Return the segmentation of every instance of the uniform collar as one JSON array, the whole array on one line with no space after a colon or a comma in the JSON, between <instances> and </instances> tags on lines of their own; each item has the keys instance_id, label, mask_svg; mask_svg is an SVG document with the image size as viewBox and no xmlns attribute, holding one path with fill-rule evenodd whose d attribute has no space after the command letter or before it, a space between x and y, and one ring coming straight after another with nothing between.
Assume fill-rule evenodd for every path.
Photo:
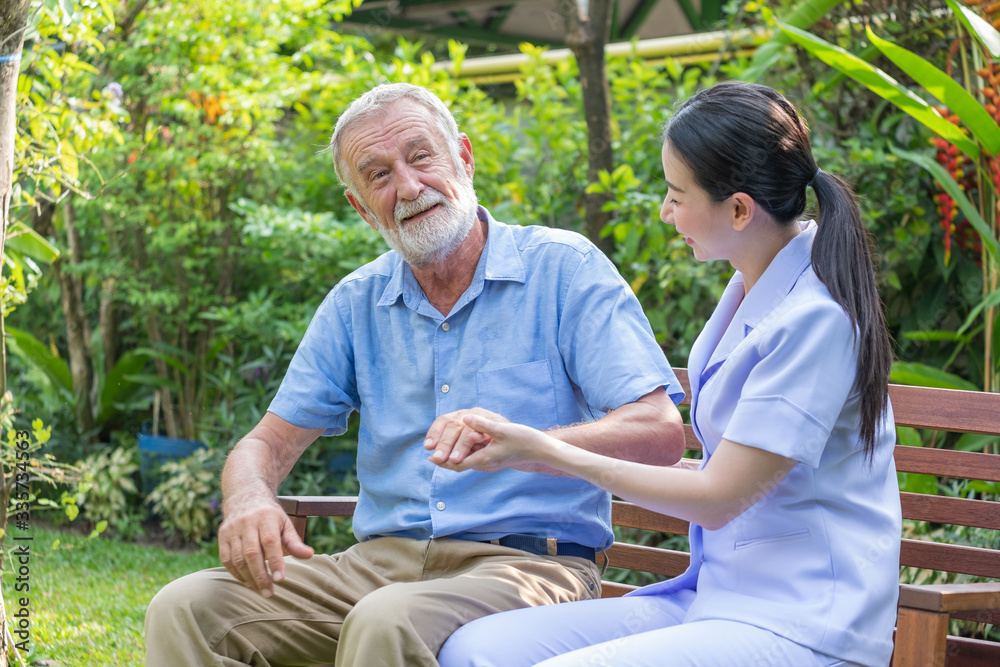
<instances>
[{"instance_id":1,"label":"uniform collar","mask_svg":"<svg viewBox=\"0 0 1000 667\"><path fill-rule=\"evenodd\" d=\"M746 328L744 335L754 328L785 299L801 275L811 264L811 251L817 228L814 221L802 223L802 231L787 243L776 255L749 293L745 296L737 314L742 320Z\"/></svg>"},{"instance_id":2,"label":"uniform collar","mask_svg":"<svg viewBox=\"0 0 1000 667\"><path fill-rule=\"evenodd\" d=\"M817 227L814 222L803 223L802 231L779 251L751 290L746 295L742 274L737 271L727 286L719 303L689 355L689 369L695 371L699 385L708 380L714 371L749 334L785 299L800 277L811 264L811 250Z\"/></svg>"}]
</instances>

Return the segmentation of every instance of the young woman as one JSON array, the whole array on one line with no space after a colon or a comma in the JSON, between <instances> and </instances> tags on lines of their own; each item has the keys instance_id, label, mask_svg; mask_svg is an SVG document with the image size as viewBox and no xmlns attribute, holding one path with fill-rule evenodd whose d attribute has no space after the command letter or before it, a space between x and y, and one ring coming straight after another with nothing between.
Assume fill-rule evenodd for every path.
<instances>
[{"instance_id":1,"label":"young woman","mask_svg":"<svg viewBox=\"0 0 1000 667\"><path fill-rule=\"evenodd\" d=\"M887 387L892 351L877 292L864 223L851 189L839 178L818 168L811 153L808 129L789 102L768 87L728 81L700 92L679 107L669 124L661 155L668 189L660 217L683 235L698 261L728 260L737 271L691 351L688 367L692 391L691 421L705 453L700 469L664 468L613 460L574 447L527 427L468 416L467 424L493 439L452 468L490 470L541 464L590 481L633 503L691 521L691 567L677 578L642 588L626 597L532 608L484 617L456 631L438 655L443 667L611 665L636 666L884 666L890 659L897 598L900 512L892 452L894 437ZM809 186L816 192L819 220L800 222Z\"/></svg>"}]
</instances>

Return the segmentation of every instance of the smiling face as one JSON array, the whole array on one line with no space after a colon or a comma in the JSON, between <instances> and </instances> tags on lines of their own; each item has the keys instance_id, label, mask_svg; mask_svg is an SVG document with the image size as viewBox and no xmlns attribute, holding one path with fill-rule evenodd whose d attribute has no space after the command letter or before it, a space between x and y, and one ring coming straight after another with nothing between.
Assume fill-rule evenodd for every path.
<instances>
[{"instance_id":1,"label":"smiling face","mask_svg":"<svg viewBox=\"0 0 1000 667\"><path fill-rule=\"evenodd\" d=\"M662 161L668 190L659 216L664 223L673 225L691 247L696 258L701 261L720 259L732 260L738 239L733 226L733 207L726 201L715 203L704 189L697 185L689 167L679 156L671 152L669 143L665 142L662 151Z\"/></svg>"},{"instance_id":2,"label":"smiling face","mask_svg":"<svg viewBox=\"0 0 1000 667\"><path fill-rule=\"evenodd\" d=\"M389 246L401 254L411 266L421 268L440 262L459 246L468 235L476 218L477 201L472 182L474 163L468 138L461 134L456 160L444 136L433 120L431 113L420 103L404 99L390 105L380 117L358 122L357 127L350 127L343 139L343 156L350 167L357 192L348 194L348 199L368 223L382 234Z\"/></svg>"}]
</instances>

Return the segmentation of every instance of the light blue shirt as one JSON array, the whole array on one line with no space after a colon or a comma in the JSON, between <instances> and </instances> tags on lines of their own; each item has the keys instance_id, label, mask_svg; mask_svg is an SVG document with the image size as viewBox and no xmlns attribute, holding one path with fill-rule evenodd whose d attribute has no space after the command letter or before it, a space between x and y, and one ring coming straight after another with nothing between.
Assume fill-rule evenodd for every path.
<instances>
[{"instance_id":1,"label":"light blue shirt","mask_svg":"<svg viewBox=\"0 0 1000 667\"><path fill-rule=\"evenodd\" d=\"M888 663L896 612L901 521L897 481L893 458L894 431L891 409L877 436L878 447L870 468L864 458L860 442L860 411L853 324L811 268L810 252L817 227L811 223L780 251L745 298L742 275L735 274L715 311L692 348L689 360L693 424L708 461L723 438L800 461L776 486L765 485L745 503L742 514L715 532L691 525L692 565L681 577L640 589L636 594L653 595L696 589L685 622L711 618L735 620L762 627L821 653L865 665L882 666Z\"/></svg>"},{"instance_id":2,"label":"light blue shirt","mask_svg":"<svg viewBox=\"0 0 1000 667\"><path fill-rule=\"evenodd\" d=\"M509 226L496 221L480 206L479 217L488 222L488 238L471 284L446 318L429 303L408 265L393 251L347 276L331 291L315 315L269 410L291 423L306 428L326 428L325 435L343 434L350 412L360 411L358 454L359 500L352 525L359 540L391 535L423 539L445 537L486 540L518 532L604 549L612 543L609 494L582 480L516 471L455 473L430 463L422 443L435 417L461 409L481 407L540 430L594 420L663 386L676 403L684 396L636 298L610 261L580 234L550 228Z\"/></svg>"}]
</instances>

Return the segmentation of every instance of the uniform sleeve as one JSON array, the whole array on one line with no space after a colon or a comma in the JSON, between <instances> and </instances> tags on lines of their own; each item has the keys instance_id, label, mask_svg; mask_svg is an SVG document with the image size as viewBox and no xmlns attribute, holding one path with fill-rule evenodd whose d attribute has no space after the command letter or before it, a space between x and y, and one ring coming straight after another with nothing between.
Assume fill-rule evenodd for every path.
<instances>
[{"instance_id":1,"label":"uniform sleeve","mask_svg":"<svg viewBox=\"0 0 1000 667\"><path fill-rule=\"evenodd\" d=\"M293 357L286 374L268 410L291 423L304 428L326 428L324 435L340 435L346 431L348 415L359 406L350 323L338 304L338 290L334 288L318 309Z\"/></svg>"},{"instance_id":2,"label":"uniform sleeve","mask_svg":"<svg viewBox=\"0 0 1000 667\"><path fill-rule=\"evenodd\" d=\"M831 433L852 391L856 374L855 330L846 313L833 300L822 300L800 306L782 315L779 322L769 327L756 348L760 358L750 371L723 437L730 441L768 451L817 467Z\"/></svg>"},{"instance_id":3,"label":"uniform sleeve","mask_svg":"<svg viewBox=\"0 0 1000 667\"><path fill-rule=\"evenodd\" d=\"M676 405L685 395L656 340L648 321L635 295L610 261L596 249L586 254L568 285L559 324L559 346L569 376L581 390L587 403L593 411L606 412L632 402L660 387L664 387Z\"/></svg>"}]
</instances>

